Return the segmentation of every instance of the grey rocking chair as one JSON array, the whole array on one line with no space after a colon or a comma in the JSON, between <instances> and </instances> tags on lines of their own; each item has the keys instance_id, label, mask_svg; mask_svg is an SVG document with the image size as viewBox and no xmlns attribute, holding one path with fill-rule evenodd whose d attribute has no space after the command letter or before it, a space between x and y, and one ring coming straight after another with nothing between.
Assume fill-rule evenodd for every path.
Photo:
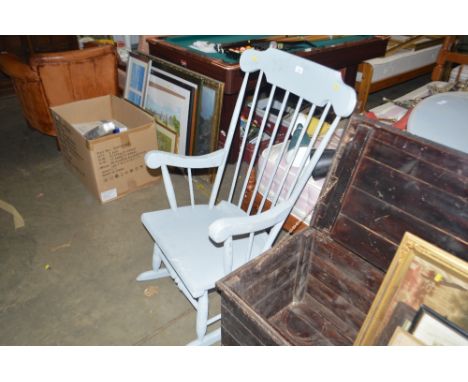
<instances>
[{"instance_id":1,"label":"grey rocking chair","mask_svg":"<svg viewBox=\"0 0 468 382\"><path fill-rule=\"evenodd\" d=\"M141 220L155 242L153 254L152 269L139 275L137 280L144 281L170 276L197 311L196 320L196 340L190 344L212 344L220 339L220 329L207 333L207 326L220 319L220 314L208 319L208 293L214 289L216 281L272 246L301 192L334 133L340 119L351 114L356 106L356 92L344 83L339 72L307 60L276 49L261 51L252 50L244 51L240 60L240 66L245 75L223 148L209 154L200 156L184 156L158 151L148 152L145 157L146 165L152 169L161 168L170 209L143 213ZM281 100L268 146L264 150L263 155L267 158L274 153L275 170L266 175L265 169L266 159L257 171L256 183L252 198L257 194L262 177L266 187L260 208L253 214L251 200L246 211L241 208L248 181L256 162L262 137L273 105L278 96ZM256 79L248 120L240 133L241 140L237 163L233 165L233 177L227 198L219 202L217 200L225 173L232 141L237 129L241 129L239 121L248 86ZM270 92L251 160L248 165L241 165L260 91L266 87ZM192 169L218 168L208 204L195 204L192 177ZM178 207L168 167L177 166L187 170L191 205ZM315 114L319 120L318 125L308 142L306 150L299 148L307 129L302 129L296 144L291 147L290 138L294 132L298 115L303 110L307 111L307 126ZM284 141L273 146L279 127L286 117L286 110L290 111ZM285 191L284 186L287 175L293 168L295 172L294 181ZM277 172L280 162L286 165L286 171L280 177ZM326 120L330 122L329 128L322 137L318 139ZM263 211L266 197L272 201L270 209ZM239 195L238 202L233 202L234 195Z\"/></svg>"}]
</instances>

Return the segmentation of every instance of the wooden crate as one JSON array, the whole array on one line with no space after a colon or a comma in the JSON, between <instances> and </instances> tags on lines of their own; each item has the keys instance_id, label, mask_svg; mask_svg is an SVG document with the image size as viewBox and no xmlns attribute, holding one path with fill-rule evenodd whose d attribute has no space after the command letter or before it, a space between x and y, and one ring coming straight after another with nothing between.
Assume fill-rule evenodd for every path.
<instances>
[{"instance_id":1,"label":"wooden crate","mask_svg":"<svg viewBox=\"0 0 468 382\"><path fill-rule=\"evenodd\" d=\"M360 117L353 117L340 145L323 189L309 230L291 237L219 281L217 285L222 297L222 345L349 345L353 343L405 231L409 231L468 262L468 224L467 213L468 155Z\"/></svg>"}]
</instances>

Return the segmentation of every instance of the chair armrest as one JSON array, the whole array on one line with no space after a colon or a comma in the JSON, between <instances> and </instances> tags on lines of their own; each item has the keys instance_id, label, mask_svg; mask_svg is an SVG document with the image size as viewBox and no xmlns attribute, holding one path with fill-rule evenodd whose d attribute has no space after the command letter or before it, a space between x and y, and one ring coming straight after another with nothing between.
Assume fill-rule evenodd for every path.
<instances>
[{"instance_id":1,"label":"chair armrest","mask_svg":"<svg viewBox=\"0 0 468 382\"><path fill-rule=\"evenodd\" d=\"M28 81L40 81L38 74L27 65L20 61L16 56L6 52L2 52L0 55L0 70L8 76L15 80Z\"/></svg>"},{"instance_id":2,"label":"chair armrest","mask_svg":"<svg viewBox=\"0 0 468 382\"><path fill-rule=\"evenodd\" d=\"M145 154L145 162L148 167L152 169L156 169L164 165L169 166L174 166L178 167L199 169L203 168L216 167L220 165L225 153L225 149L221 149L205 155L197 156L185 156L156 150L150 151Z\"/></svg>"},{"instance_id":3,"label":"chair armrest","mask_svg":"<svg viewBox=\"0 0 468 382\"><path fill-rule=\"evenodd\" d=\"M219 219L213 222L209 227L209 235L211 239L217 243L221 243L230 237L240 235L256 232L269 228L286 219L292 208L292 202L290 201L276 206L273 208L259 214L251 216L224 218Z\"/></svg>"}]
</instances>

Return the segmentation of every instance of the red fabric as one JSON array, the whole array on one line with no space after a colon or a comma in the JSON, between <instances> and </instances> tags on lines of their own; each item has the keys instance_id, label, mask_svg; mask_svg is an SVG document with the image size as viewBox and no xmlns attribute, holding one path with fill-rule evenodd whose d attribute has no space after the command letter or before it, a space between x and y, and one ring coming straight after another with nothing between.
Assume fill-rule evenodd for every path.
<instances>
[{"instance_id":1,"label":"red fabric","mask_svg":"<svg viewBox=\"0 0 468 382\"><path fill-rule=\"evenodd\" d=\"M370 119L374 120L378 120L378 117L375 115L376 114L370 111L367 112L365 112L365 116Z\"/></svg>"},{"instance_id":2,"label":"red fabric","mask_svg":"<svg viewBox=\"0 0 468 382\"><path fill-rule=\"evenodd\" d=\"M399 129L402 130L406 130L407 125L409 117L412 111L412 109L409 109L400 120L399 120L393 124L394 127Z\"/></svg>"},{"instance_id":3,"label":"red fabric","mask_svg":"<svg viewBox=\"0 0 468 382\"><path fill-rule=\"evenodd\" d=\"M406 130L407 125L409 117L413 109L409 109L403 116L402 118L390 125L398 129L402 130ZM379 118L373 112L369 111L370 112L365 112L366 117L367 117L373 120L379 120Z\"/></svg>"}]
</instances>

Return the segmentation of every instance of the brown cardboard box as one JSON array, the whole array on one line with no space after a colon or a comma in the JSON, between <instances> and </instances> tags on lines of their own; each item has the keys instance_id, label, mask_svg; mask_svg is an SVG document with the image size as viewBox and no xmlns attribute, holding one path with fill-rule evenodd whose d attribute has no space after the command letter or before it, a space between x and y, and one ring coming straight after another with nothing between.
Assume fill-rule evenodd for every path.
<instances>
[{"instance_id":1,"label":"brown cardboard box","mask_svg":"<svg viewBox=\"0 0 468 382\"><path fill-rule=\"evenodd\" d=\"M149 172L144 162L144 153L157 148L156 133L153 118L142 110L123 99L113 96L105 96L71 103L51 108L57 130L57 136L65 162L78 176L81 180L102 203L113 200L159 179L159 175ZM115 120L128 127L128 131L105 136L92 140L87 140L77 127L81 124L101 120Z\"/></svg>"}]
</instances>

